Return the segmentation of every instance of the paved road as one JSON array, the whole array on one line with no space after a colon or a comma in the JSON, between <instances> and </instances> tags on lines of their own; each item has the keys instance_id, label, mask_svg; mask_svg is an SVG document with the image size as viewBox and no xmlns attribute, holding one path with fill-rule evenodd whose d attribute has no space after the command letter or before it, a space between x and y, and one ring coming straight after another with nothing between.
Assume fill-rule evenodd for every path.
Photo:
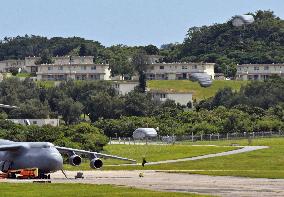
<instances>
[{"instance_id":1,"label":"paved road","mask_svg":"<svg viewBox=\"0 0 284 197\"><path fill-rule=\"evenodd\" d=\"M209 154L201 156L191 157L192 158L187 158L172 160L167 160L155 162L150 162L145 165L155 165L169 163L181 162L186 161L190 161L203 159L215 157L225 156L230 155L243 153L253 151L262 149L269 148L268 146L241 146L240 148L235 150L218 153L213 154ZM142 165L139 163L135 164L119 164L122 166L127 166L138 165ZM108 165L111 166L116 166L114 165Z\"/></svg>"}]
</instances>

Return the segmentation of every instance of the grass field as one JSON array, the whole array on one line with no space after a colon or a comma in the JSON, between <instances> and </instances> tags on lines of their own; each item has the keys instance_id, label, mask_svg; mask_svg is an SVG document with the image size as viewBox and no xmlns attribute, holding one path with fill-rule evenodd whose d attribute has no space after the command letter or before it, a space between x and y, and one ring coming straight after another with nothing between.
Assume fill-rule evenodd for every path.
<instances>
[{"instance_id":1,"label":"grass field","mask_svg":"<svg viewBox=\"0 0 284 197\"><path fill-rule=\"evenodd\" d=\"M45 88L50 88L54 87L55 83L55 81L38 81L35 83L39 86L41 86Z\"/></svg>"},{"instance_id":2,"label":"grass field","mask_svg":"<svg viewBox=\"0 0 284 197\"><path fill-rule=\"evenodd\" d=\"M159 170L182 171L188 173L202 174L213 175L219 175L238 176L264 178L284 178L284 138L264 138L262 139L253 139L251 145L261 145L270 146L270 148L251 152L233 155L206 159L193 161L180 162L176 163L147 166L143 168L144 170ZM248 140L231 140L233 141L199 142L194 144L204 144L227 145L235 144L244 145L248 145ZM140 166L135 167L131 166L127 167L124 166L120 167L111 167L111 169L121 170L123 169L143 169ZM106 166L105 169L109 169Z\"/></svg>"},{"instance_id":3,"label":"grass field","mask_svg":"<svg viewBox=\"0 0 284 197\"><path fill-rule=\"evenodd\" d=\"M101 185L79 184L22 184L0 183L0 196L7 197L58 197L56 196L65 197L110 197L108 196L117 197L134 197L132 196L141 197L173 197L196 196L202 196L200 195L180 193L173 193L159 192L147 190L138 189L127 187L122 187L107 185Z\"/></svg>"},{"instance_id":4,"label":"grass field","mask_svg":"<svg viewBox=\"0 0 284 197\"><path fill-rule=\"evenodd\" d=\"M110 154L117 155L137 160L138 164L142 162L142 158L145 157L148 162L159 161L173 159L177 159L190 157L208 154L222 152L232 150L237 148L233 147L228 147L206 146L200 146L178 145L109 145L105 147L105 153ZM65 170L90 170L89 163L83 163L81 166L75 167L69 165L65 165ZM104 160L104 165L113 164L119 164L123 162L118 160Z\"/></svg>"},{"instance_id":5,"label":"grass field","mask_svg":"<svg viewBox=\"0 0 284 197\"><path fill-rule=\"evenodd\" d=\"M248 81L222 80L215 80L211 86L206 88L201 87L198 82L192 82L188 80L149 80L147 83L148 88L155 90L178 91L176 92L193 92L193 98L200 100L211 97L220 89L224 88L225 87L230 87L234 90L240 90L240 88L248 83Z\"/></svg>"},{"instance_id":6,"label":"grass field","mask_svg":"<svg viewBox=\"0 0 284 197\"><path fill-rule=\"evenodd\" d=\"M30 73L19 73L15 76L18 77L23 77L27 78L28 77L32 77L32 74Z\"/></svg>"}]
</instances>

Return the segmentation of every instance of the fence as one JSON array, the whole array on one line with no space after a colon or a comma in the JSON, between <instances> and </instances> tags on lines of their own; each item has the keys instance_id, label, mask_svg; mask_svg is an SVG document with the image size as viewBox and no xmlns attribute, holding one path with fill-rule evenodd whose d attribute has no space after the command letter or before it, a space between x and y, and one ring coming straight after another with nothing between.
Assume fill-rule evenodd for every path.
<instances>
[{"instance_id":1,"label":"fence","mask_svg":"<svg viewBox=\"0 0 284 197\"><path fill-rule=\"evenodd\" d=\"M153 139L135 140L134 139L130 137L126 137L110 138L109 144L149 144L153 143L158 144L170 144L183 141L189 141L193 142L200 141L208 141L229 140L246 139L250 140L256 138L278 137L284 137L284 132L282 131L264 131L260 132L254 132L232 133L223 133L211 134L207 134L193 135L195 134L177 136L173 135L174 136L159 136Z\"/></svg>"}]
</instances>

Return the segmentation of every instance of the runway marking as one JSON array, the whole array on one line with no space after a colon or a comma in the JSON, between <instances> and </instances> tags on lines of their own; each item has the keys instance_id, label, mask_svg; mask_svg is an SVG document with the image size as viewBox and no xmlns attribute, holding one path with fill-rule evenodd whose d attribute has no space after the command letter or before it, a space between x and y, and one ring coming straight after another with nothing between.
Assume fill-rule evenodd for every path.
<instances>
[{"instance_id":1,"label":"runway marking","mask_svg":"<svg viewBox=\"0 0 284 197\"><path fill-rule=\"evenodd\" d=\"M172 160L168 160L153 162L149 162L144 165L153 165L164 164L180 162L187 161L191 161L203 159L215 157L225 156L230 155L244 153L253 151L258 150L269 148L269 146L236 146L238 147L242 147L239 149L228 151L217 153L210 154L198 156L187 158L178 159ZM104 165L107 166L134 166L141 165L141 163L138 163L134 164L127 164L109 165Z\"/></svg>"}]
</instances>

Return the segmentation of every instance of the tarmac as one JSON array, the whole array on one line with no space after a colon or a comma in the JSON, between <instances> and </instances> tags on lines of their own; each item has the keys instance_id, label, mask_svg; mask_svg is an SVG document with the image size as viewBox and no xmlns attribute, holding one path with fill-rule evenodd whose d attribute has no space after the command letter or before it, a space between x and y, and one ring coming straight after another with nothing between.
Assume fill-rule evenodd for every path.
<instances>
[{"instance_id":1,"label":"tarmac","mask_svg":"<svg viewBox=\"0 0 284 197\"><path fill-rule=\"evenodd\" d=\"M157 171L104 171L99 170L95 171L83 171L84 179L76 179L74 178L77 172L73 171L68 171L66 172L68 179L65 178L61 171L51 174L51 183L74 183L97 184L107 184L153 190L171 192L185 192L218 196L230 197L235 196L267 196L271 197L284 196L284 179L249 178L241 177L219 176L195 175L191 174L159 172ZM12 182L21 183L33 182L33 180L12 180L6 179L0 181L1 182Z\"/></svg>"}]
</instances>

